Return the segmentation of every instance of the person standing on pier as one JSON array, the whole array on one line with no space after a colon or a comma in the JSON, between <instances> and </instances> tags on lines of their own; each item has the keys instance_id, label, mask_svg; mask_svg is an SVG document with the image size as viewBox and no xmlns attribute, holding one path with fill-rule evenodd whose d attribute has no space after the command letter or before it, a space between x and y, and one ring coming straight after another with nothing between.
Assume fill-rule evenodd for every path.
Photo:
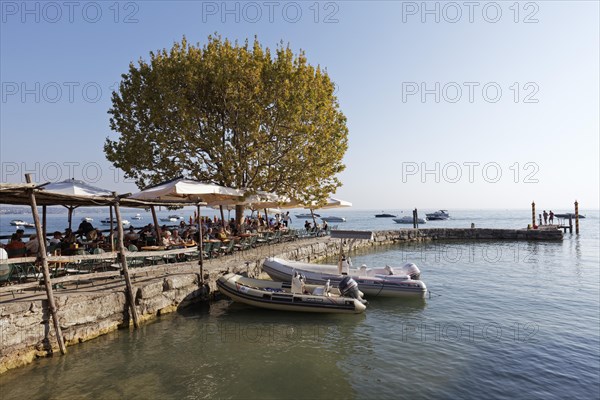
<instances>
[{"instance_id":1,"label":"person standing on pier","mask_svg":"<svg viewBox=\"0 0 600 400\"><path fill-rule=\"evenodd\" d=\"M549 215L549 220L551 226L553 223L554 218L554 214L552 210L550 210Z\"/></svg>"},{"instance_id":2,"label":"person standing on pier","mask_svg":"<svg viewBox=\"0 0 600 400\"><path fill-rule=\"evenodd\" d=\"M546 210L543 211L544 225L547 225L548 221L548 212L547 214Z\"/></svg>"}]
</instances>

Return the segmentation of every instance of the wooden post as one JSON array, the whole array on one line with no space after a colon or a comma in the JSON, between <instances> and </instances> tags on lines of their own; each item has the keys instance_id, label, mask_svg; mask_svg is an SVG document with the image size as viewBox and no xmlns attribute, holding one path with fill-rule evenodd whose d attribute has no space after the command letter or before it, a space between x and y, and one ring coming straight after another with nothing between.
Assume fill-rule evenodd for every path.
<instances>
[{"instance_id":1,"label":"wooden post","mask_svg":"<svg viewBox=\"0 0 600 400\"><path fill-rule=\"evenodd\" d=\"M153 221L155 227L156 237L156 244L159 245L160 241L162 238L162 234L160 226L159 227L156 211L154 205L150 207L152 213Z\"/></svg>"},{"instance_id":2,"label":"wooden post","mask_svg":"<svg viewBox=\"0 0 600 400\"><path fill-rule=\"evenodd\" d=\"M535 202L533 202L531 203L532 209L532 228L533 230L533 226L536 225L536 217Z\"/></svg>"},{"instance_id":3,"label":"wooden post","mask_svg":"<svg viewBox=\"0 0 600 400\"><path fill-rule=\"evenodd\" d=\"M572 233L573 231L572 215L569 214L569 232ZM565 230L566 232L566 229Z\"/></svg>"},{"instance_id":4,"label":"wooden post","mask_svg":"<svg viewBox=\"0 0 600 400\"><path fill-rule=\"evenodd\" d=\"M70 206L69 205L68 212L68 225L69 229L72 229L72 217L74 208Z\"/></svg>"},{"instance_id":5,"label":"wooden post","mask_svg":"<svg viewBox=\"0 0 600 400\"><path fill-rule=\"evenodd\" d=\"M133 289L130 278L126 260L125 249L123 241L123 229L119 205L118 199L117 197L114 206L117 222L118 237L117 238L117 248L126 285L126 294L135 328L139 328L139 324L137 310L135 306L135 299Z\"/></svg>"},{"instance_id":6,"label":"wooden post","mask_svg":"<svg viewBox=\"0 0 600 400\"><path fill-rule=\"evenodd\" d=\"M59 348L62 354L66 354L66 349L58 319L57 313L49 271L46 255L46 239L43 235L42 227L41 227L34 191L34 189L28 189L29 197L38 239L39 247L38 257L41 261L42 265L42 271L44 278L44 283L47 295L48 303L48 308L52 317ZM30 174L25 174L27 184L28 183L32 183Z\"/></svg>"},{"instance_id":7,"label":"wooden post","mask_svg":"<svg viewBox=\"0 0 600 400\"><path fill-rule=\"evenodd\" d=\"M219 205L221 218L223 228L225 229L226 225L226 224L225 220L224 215L223 205Z\"/></svg>"},{"instance_id":8,"label":"wooden post","mask_svg":"<svg viewBox=\"0 0 600 400\"><path fill-rule=\"evenodd\" d=\"M200 204L198 202L197 207L197 216L198 214L197 223L199 235L198 245L199 255L200 278L200 282L201 286L204 282L203 265L203 234L202 229Z\"/></svg>"},{"instance_id":9,"label":"wooden post","mask_svg":"<svg viewBox=\"0 0 600 400\"><path fill-rule=\"evenodd\" d=\"M314 212L312 208L310 209L311 213L311 214L313 221L315 229L316 229L317 224L316 221L316 217L314 216ZM265 216L267 211L267 210L265 207ZM268 222L268 217L267 220Z\"/></svg>"},{"instance_id":10,"label":"wooden post","mask_svg":"<svg viewBox=\"0 0 600 400\"><path fill-rule=\"evenodd\" d=\"M579 216L578 201L575 201L574 205L575 207L575 226L576 234L579 234Z\"/></svg>"},{"instance_id":11,"label":"wooden post","mask_svg":"<svg viewBox=\"0 0 600 400\"><path fill-rule=\"evenodd\" d=\"M111 245L111 251L114 252L115 250L115 240L114 236L113 217L113 207L111 204L109 207L109 215L110 227L109 238Z\"/></svg>"},{"instance_id":12,"label":"wooden post","mask_svg":"<svg viewBox=\"0 0 600 400\"><path fill-rule=\"evenodd\" d=\"M47 221L46 217L47 215L47 207L48 206L44 205L42 207L42 229L43 237L44 241L45 241L47 237L47 233L46 229Z\"/></svg>"}]
</instances>

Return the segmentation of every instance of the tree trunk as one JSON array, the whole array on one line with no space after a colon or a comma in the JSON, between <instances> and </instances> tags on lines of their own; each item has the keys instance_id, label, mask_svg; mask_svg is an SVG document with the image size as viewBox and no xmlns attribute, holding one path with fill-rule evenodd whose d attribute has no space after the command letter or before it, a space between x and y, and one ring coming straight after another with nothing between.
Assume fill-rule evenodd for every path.
<instances>
[{"instance_id":1,"label":"tree trunk","mask_svg":"<svg viewBox=\"0 0 600 400\"><path fill-rule=\"evenodd\" d=\"M244 218L244 214L245 206L243 205L236 205L235 212L236 210L236 225L240 228Z\"/></svg>"}]
</instances>

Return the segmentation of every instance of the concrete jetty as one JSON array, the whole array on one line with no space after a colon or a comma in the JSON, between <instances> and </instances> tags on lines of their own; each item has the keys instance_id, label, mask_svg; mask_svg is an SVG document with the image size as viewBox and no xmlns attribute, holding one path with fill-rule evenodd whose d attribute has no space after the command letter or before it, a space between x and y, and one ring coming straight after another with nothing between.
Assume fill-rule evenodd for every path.
<instances>
[{"instance_id":1,"label":"concrete jetty","mask_svg":"<svg viewBox=\"0 0 600 400\"><path fill-rule=\"evenodd\" d=\"M216 279L225 272L245 272L252 276L261 275L260 265L266 256L274 256L309 262L336 255L339 250L340 240L324 237L299 240L260 247L205 261L204 271L208 278L202 286L197 262L169 264L129 269L135 292L135 305L141 321L147 321L196 303L208 300L216 290ZM87 341L120 328L128 328L131 324L125 293L125 282L117 272L82 275L79 282L69 281L61 285L55 292L60 326L67 346ZM50 328L47 301L44 290L30 285L20 290L20 285L5 286L0 294L0 373L25 365L40 357L51 355L57 351L54 331ZM405 229L374 232L374 241L356 241L354 248L367 248L398 243L430 241L519 241L523 240L546 241L561 241L564 234L559 230L471 229L428 229Z\"/></svg>"}]
</instances>

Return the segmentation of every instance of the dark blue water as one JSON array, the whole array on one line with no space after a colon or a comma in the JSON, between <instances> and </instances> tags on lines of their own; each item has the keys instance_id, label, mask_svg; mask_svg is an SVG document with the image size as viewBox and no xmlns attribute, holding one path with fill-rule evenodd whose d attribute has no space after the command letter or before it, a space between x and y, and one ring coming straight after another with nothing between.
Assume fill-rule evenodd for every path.
<instances>
[{"instance_id":1,"label":"dark blue water","mask_svg":"<svg viewBox=\"0 0 600 400\"><path fill-rule=\"evenodd\" d=\"M387 247L380 252L353 255L354 264L397 265L409 260L418 264L432 296L424 301L373 299L364 315L307 315L258 310L225 301L163 317L136 332L120 331L78 346L70 347L68 356L43 359L31 365L0 376L1 399L20 398L262 398L424 398L447 399L515 398L600 399L600 326L599 221L597 212L586 212L588 218L581 221L581 236L567 234L563 243L509 242L412 244ZM529 213L525 211L450 211L455 219L434 224L445 226L516 227L527 226ZM330 213L348 218L345 228L384 229L399 227L393 222L372 217L377 212L335 211Z\"/></svg>"}]
</instances>

